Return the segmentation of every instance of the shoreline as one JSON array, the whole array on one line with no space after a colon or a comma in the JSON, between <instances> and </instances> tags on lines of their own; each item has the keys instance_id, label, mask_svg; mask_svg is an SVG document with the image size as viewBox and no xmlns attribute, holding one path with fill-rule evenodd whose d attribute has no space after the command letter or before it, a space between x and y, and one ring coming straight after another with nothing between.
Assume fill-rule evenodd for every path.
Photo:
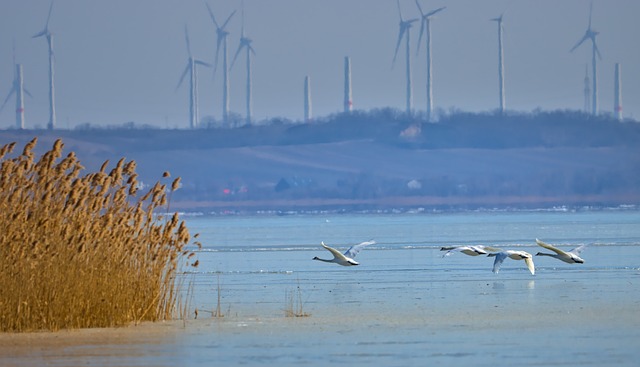
<instances>
[{"instance_id":1,"label":"shoreline","mask_svg":"<svg viewBox=\"0 0 640 367\"><path fill-rule=\"evenodd\" d=\"M275 214L279 215L296 214L337 213L362 213L383 214L387 213L474 212L544 211L625 210L640 210L640 193L615 196L609 195L570 196L541 198L541 197L429 197L422 196L408 197L391 197L358 200L346 199L254 200L230 201L173 201L170 205L171 210L185 213L226 214Z\"/></svg>"}]
</instances>

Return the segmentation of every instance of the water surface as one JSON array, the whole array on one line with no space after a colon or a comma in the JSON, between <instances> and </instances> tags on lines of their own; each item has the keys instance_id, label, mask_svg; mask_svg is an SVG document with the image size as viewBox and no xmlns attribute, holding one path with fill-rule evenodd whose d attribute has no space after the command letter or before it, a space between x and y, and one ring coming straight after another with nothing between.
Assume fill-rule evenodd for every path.
<instances>
[{"instance_id":1,"label":"water surface","mask_svg":"<svg viewBox=\"0 0 640 367\"><path fill-rule=\"evenodd\" d=\"M268 364L322 366L330 364L402 366L431 364L446 365L636 365L635 352L640 345L640 211L483 212L459 213L268 215L260 216L186 216L191 233L199 233L203 248L197 253L201 266L183 276L192 291L190 306L199 310L198 319L184 322L129 328L118 336L69 343L63 350L46 343L33 349L1 349L0 365L187 366ZM535 253L545 250L535 245L535 237L568 250L582 244L588 244L582 255L586 264L567 264L549 257L535 257L536 275L532 276L521 261L506 259L499 274L491 273L493 258L457 254L442 258L441 245L483 244ZM329 252L320 247L320 241L341 249L372 238L378 242L357 255L358 267L346 267L310 260L315 256L330 258ZM285 311L292 308L308 317L285 317ZM223 318L211 318L210 312L218 308L218 295ZM161 328L162 334L147 333L148 328Z\"/></svg>"}]
</instances>

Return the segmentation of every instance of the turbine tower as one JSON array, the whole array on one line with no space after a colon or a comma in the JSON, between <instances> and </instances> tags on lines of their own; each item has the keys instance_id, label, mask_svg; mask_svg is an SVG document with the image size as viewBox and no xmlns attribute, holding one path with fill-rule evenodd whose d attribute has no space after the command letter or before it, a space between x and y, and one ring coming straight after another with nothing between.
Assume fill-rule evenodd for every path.
<instances>
[{"instance_id":1,"label":"turbine tower","mask_svg":"<svg viewBox=\"0 0 640 367\"><path fill-rule=\"evenodd\" d=\"M218 64L219 52L222 43L223 53L223 122L228 123L229 105L229 75L227 45L227 37L229 33L225 29L232 17L237 12L234 10L220 27L208 3L205 3L207 7L210 16L216 28L217 39L214 66L214 77L216 72Z\"/></svg>"},{"instance_id":2,"label":"turbine tower","mask_svg":"<svg viewBox=\"0 0 640 367\"><path fill-rule=\"evenodd\" d=\"M447 7L442 7L425 14L422 9L418 1L416 0L416 4L421 14L421 25L418 43L418 53L422 36L426 29L426 43L427 75L427 109L426 111L427 121L431 121L432 119L433 100L432 91L432 67L431 44L431 34L430 21L432 16L446 8Z\"/></svg>"},{"instance_id":3,"label":"turbine tower","mask_svg":"<svg viewBox=\"0 0 640 367\"><path fill-rule=\"evenodd\" d=\"M397 4L400 18L399 27L399 34L392 64L392 69L395 64L399 48L403 38L406 34L406 97L407 95L406 104L406 112L411 115L412 111L412 94L411 71L410 46L410 29L413 23L420 19L416 18L405 20L402 16L399 0L397 0Z\"/></svg>"},{"instance_id":4,"label":"turbine tower","mask_svg":"<svg viewBox=\"0 0 640 367\"><path fill-rule=\"evenodd\" d=\"M351 62L349 57L345 57L344 60L344 113L350 113L353 108L352 95L351 72Z\"/></svg>"},{"instance_id":5,"label":"turbine tower","mask_svg":"<svg viewBox=\"0 0 640 367\"><path fill-rule=\"evenodd\" d=\"M47 127L50 130L54 129L56 125L55 100L54 77L54 63L53 40L53 35L50 31L48 27L52 11L53 5L53 0L52 0L47 18L44 29L38 33L31 38L46 37L48 45L49 78L49 106L50 108L49 119Z\"/></svg>"},{"instance_id":6,"label":"turbine tower","mask_svg":"<svg viewBox=\"0 0 640 367\"><path fill-rule=\"evenodd\" d=\"M498 17L490 20L494 21L498 23L498 62L499 84L500 112L502 114L504 114L506 106L505 97L504 84L504 63L503 40L503 13Z\"/></svg>"},{"instance_id":7,"label":"turbine tower","mask_svg":"<svg viewBox=\"0 0 640 367\"><path fill-rule=\"evenodd\" d=\"M15 64L15 73L14 78L13 85L2 106L0 106L0 112L2 111L9 100L14 93L16 94L16 129L25 129L24 104L24 94L31 96L29 92L24 89L23 76L23 68L21 64Z\"/></svg>"},{"instance_id":8,"label":"turbine tower","mask_svg":"<svg viewBox=\"0 0 640 367\"><path fill-rule=\"evenodd\" d=\"M252 117L252 54L255 55L255 52L252 46L252 40L246 37L244 33L244 6L242 12L242 22L240 43L233 60L231 64L232 69L238 56L244 47L246 50L246 123L251 125Z\"/></svg>"},{"instance_id":9,"label":"turbine tower","mask_svg":"<svg viewBox=\"0 0 640 367\"><path fill-rule=\"evenodd\" d=\"M590 113L591 109L591 95L590 80L588 70L588 63L585 67L584 89L583 91L584 93L584 112L586 113Z\"/></svg>"},{"instance_id":10,"label":"turbine tower","mask_svg":"<svg viewBox=\"0 0 640 367\"><path fill-rule=\"evenodd\" d=\"M569 52L572 52L587 40L591 40L592 44L592 110L592 114L595 115L598 113L598 101L597 78L597 59L602 57L598 49L596 41L596 36L600 33L591 29L593 3L591 3L590 11L589 16L588 26L583 37Z\"/></svg>"},{"instance_id":11,"label":"turbine tower","mask_svg":"<svg viewBox=\"0 0 640 367\"><path fill-rule=\"evenodd\" d=\"M310 82L310 78L309 76L305 76L304 85L304 119L305 123L309 123L311 121L312 117L312 110L311 95Z\"/></svg>"},{"instance_id":12,"label":"turbine tower","mask_svg":"<svg viewBox=\"0 0 640 367\"><path fill-rule=\"evenodd\" d=\"M614 84L614 115L616 119L620 121L622 118L622 103L621 80L621 70L620 63L615 63Z\"/></svg>"},{"instance_id":13,"label":"turbine tower","mask_svg":"<svg viewBox=\"0 0 640 367\"><path fill-rule=\"evenodd\" d=\"M195 129L198 124L199 115L198 108L198 99L197 76L197 65L209 67L212 65L197 59L194 59L191 52L190 42L187 28L185 25L185 38L188 55L188 59L186 67L179 80L176 90L179 88L187 74L189 74L189 84L189 120L191 129Z\"/></svg>"}]
</instances>

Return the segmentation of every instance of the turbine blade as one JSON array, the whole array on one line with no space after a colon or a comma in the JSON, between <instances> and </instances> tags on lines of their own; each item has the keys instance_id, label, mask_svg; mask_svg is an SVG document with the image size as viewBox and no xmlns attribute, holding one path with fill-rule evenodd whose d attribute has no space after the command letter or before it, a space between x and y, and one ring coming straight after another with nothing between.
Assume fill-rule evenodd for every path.
<instances>
[{"instance_id":1,"label":"turbine blade","mask_svg":"<svg viewBox=\"0 0 640 367\"><path fill-rule=\"evenodd\" d=\"M224 38L224 36L222 37L218 36L217 38L216 51L215 55L213 71L215 77L215 74L217 69L219 57L220 50L220 46L223 38Z\"/></svg>"},{"instance_id":2,"label":"turbine blade","mask_svg":"<svg viewBox=\"0 0 640 367\"><path fill-rule=\"evenodd\" d=\"M191 65L192 64L188 63L183 73L182 74L176 87L176 90L180 87L184 79L189 71Z\"/></svg>"},{"instance_id":3,"label":"turbine blade","mask_svg":"<svg viewBox=\"0 0 640 367\"><path fill-rule=\"evenodd\" d=\"M400 45L404 34L405 28L401 26L400 29L399 34L396 45L395 50L395 51L392 63L392 69L395 64Z\"/></svg>"},{"instance_id":4,"label":"turbine blade","mask_svg":"<svg viewBox=\"0 0 640 367\"><path fill-rule=\"evenodd\" d=\"M236 12L238 10L234 10L229 16L223 24L221 28L224 29L226 27L230 20Z\"/></svg>"},{"instance_id":5,"label":"turbine blade","mask_svg":"<svg viewBox=\"0 0 640 367\"><path fill-rule=\"evenodd\" d=\"M403 20L400 4L399 0L397 0L397 4L399 15L399 16L402 23Z\"/></svg>"},{"instance_id":6,"label":"turbine blade","mask_svg":"<svg viewBox=\"0 0 640 367\"><path fill-rule=\"evenodd\" d=\"M588 25L588 29L591 29L592 19L593 2L594 1L591 1L590 6L589 18Z\"/></svg>"},{"instance_id":7,"label":"turbine blade","mask_svg":"<svg viewBox=\"0 0 640 367\"><path fill-rule=\"evenodd\" d=\"M33 36L32 37L32 38L36 38L41 37L46 35L47 31L46 29L39 32Z\"/></svg>"},{"instance_id":8,"label":"turbine blade","mask_svg":"<svg viewBox=\"0 0 640 367\"><path fill-rule=\"evenodd\" d=\"M15 92L15 88L13 87L12 87L9 93L4 101L4 102L0 108L0 112L2 111L7 103L11 97Z\"/></svg>"},{"instance_id":9,"label":"turbine blade","mask_svg":"<svg viewBox=\"0 0 640 367\"><path fill-rule=\"evenodd\" d=\"M599 59L602 59L602 57L595 41L595 37L593 40L593 46L597 55L598 55Z\"/></svg>"},{"instance_id":10,"label":"turbine blade","mask_svg":"<svg viewBox=\"0 0 640 367\"><path fill-rule=\"evenodd\" d=\"M194 60L194 63L198 65L200 65L206 67L211 67L213 66L209 63L205 62L201 60L196 60L198 59Z\"/></svg>"},{"instance_id":11,"label":"turbine blade","mask_svg":"<svg viewBox=\"0 0 640 367\"><path fill-rule=\"evenodd\" d=\"M420 50L421 42L422 37L425 30L426 21L427 23L428 19L425 17L424 16L421 20L421 25L419 33L418 44L416 55L418 55Z\"/></svg>"},{"instance_id":12,"label":"turbine blade","mask_svg":"<svg viewBox=\"0 0 640 367\"><path fill-rule=\"evenodd\" d=\"M230 69L233 69L233 67L238 56L244 46L245 45L241 44L240 45L237 50L235 54L231 64Z\"/></svg>"},{"instance_id":13,"label":"turbine blade","mask_svg":"<svg viewBox=\"0 0 640 367\"><path fill-rule=\"evenodd\" d=\"M205 4L207 8L209 14L213 22L217 29L221 29L220 28L211 9L208 3L205 2Z\"/></svg>"},{"instance_id":14,"label":"turbine blade","mask_svg":"<svg viewBox=\"0 0 640 367\"><path fill-rule=\"evenodd\" d=\"M577 43L576 44L573 48L571 48L570 52L572 52L580 46L585 40L589 39L589 35L587 34L585 34L581 40Z\"/></svg>"},{"instance_id":15,"label":"turbine blade","mask_svg":"<svg viewBox=\"0 0 640 367\"><path fill-rule=\"evenodd\" d=\"M418 1L419 0L415 0L415 2L417 6L422 17L426 16L425 15L421 6Z\"/></svg>"},{"instance_id":16,"label":"turbine blade","mask_svg":"<svg viewBox=\"0 0 640 367\"><path fill-rule=\"evenodd\" d=\"M25 94L32 98L33 98L33 96L25 87L23 90Z\"/></svg>"},{"instance_id":17,"label":"turbine blade","mask_svg":"<svg viewBox=\"0 0 640 367\"><path fill-rule=\"evenodd\" d=\"M426 13L426 17L430 17L434 15L439 12L440 12L446 8L447 7L442 7L440 8L439 8L427 14Z\"/></svg>"},{"instance_id":18,"label":"turbine blade","mask_svg":"<svg viewBox=\"0 0 640 367\"><path fill-rule=\"evenodd\" d=\"M191 59L192 55L191 48L190 46L190 42L187 25L185 25L185 37L186 45L188 53L188 55Z\"/></svg>"},{"instance_id":19,"label":"turbine blade","mask_svg":"<svg viewBox=\"0 0 640 367\"><path fill-rule=\"evenodd\" d=\"M244 36L244 29L245 17L244 0L241 3L241 38L245 37Z\"/></svg>"},{"instance_id":20,"label":"turbine blade","mask_svg":"<svg viewBox=\"0 0 640 367\"><path fill-rule=\"evenodd\" d=\"M48 25L51 17L53 5L53 0L52 0L50 6L49 13L48 11L48 16L46 21L45 30L48 30Z\"/></svg>"}]
</instances>

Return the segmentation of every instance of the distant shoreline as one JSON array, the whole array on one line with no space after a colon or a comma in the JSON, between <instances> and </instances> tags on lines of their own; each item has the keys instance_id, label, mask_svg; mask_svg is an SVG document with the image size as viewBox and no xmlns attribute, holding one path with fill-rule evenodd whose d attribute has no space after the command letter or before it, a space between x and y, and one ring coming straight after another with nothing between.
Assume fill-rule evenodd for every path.
<instances>
[{"instance_id":1,"label":"distant shoreline","mask_svg":"<svg viewBox=\"0 0 640 367\"><path fill-rule=\"evenodd\" d=\"M622 205L640 205L640 154L640 123L614 120L609 116L592 116L576 111L547 111L501 115L491 114L453 113L433 123L391 109L349 114L340 114L316 120L311 124L276 123L225 129L168 130L136 128L118 128L62 130L1 130L0 137L3 143L16 142L19 148L35 137L39 139L34 151L39 156L58 138L62 138L65 152L73 151L88 172L96 170L108 161L107 169L111 169L120 158L136 162L137 179L143 190L158 182L168 185L164 172L181 179L181 187L172 195L171 209L182 211L243 212L303 212L326 211L363 212L417 210L452 211L501 208L530 209L561 207L614 207ZM17 148L10 156L17 156L21 150Z\"/></svg>"},{"instance_id":2,"label":"distant shoreline","mask_svg":"<svg viewBox=\"0 0 640 367\"><path fill-rule=\"evenodd\" d=\"M597 195L549 197L537 197L531 196L519 197L513 196L497 197L493 196L483 197L443 197L421 196L388 197L372 199L323 199L275 200L210 201L180 201L172 202L170 207L172 211L181 211L187 213L196 213L209 212L219 214L229 214L240 213L244 214L259 213L285 214L289 212L310 214L320 212L349 213L360 212L369 213L420 212L452 212L486 210L550 210L559 211L581 209L599 210L604 209L636 209L640 207L640 193L631 193L624 195Z\"/></svg>"}]
</instances>

